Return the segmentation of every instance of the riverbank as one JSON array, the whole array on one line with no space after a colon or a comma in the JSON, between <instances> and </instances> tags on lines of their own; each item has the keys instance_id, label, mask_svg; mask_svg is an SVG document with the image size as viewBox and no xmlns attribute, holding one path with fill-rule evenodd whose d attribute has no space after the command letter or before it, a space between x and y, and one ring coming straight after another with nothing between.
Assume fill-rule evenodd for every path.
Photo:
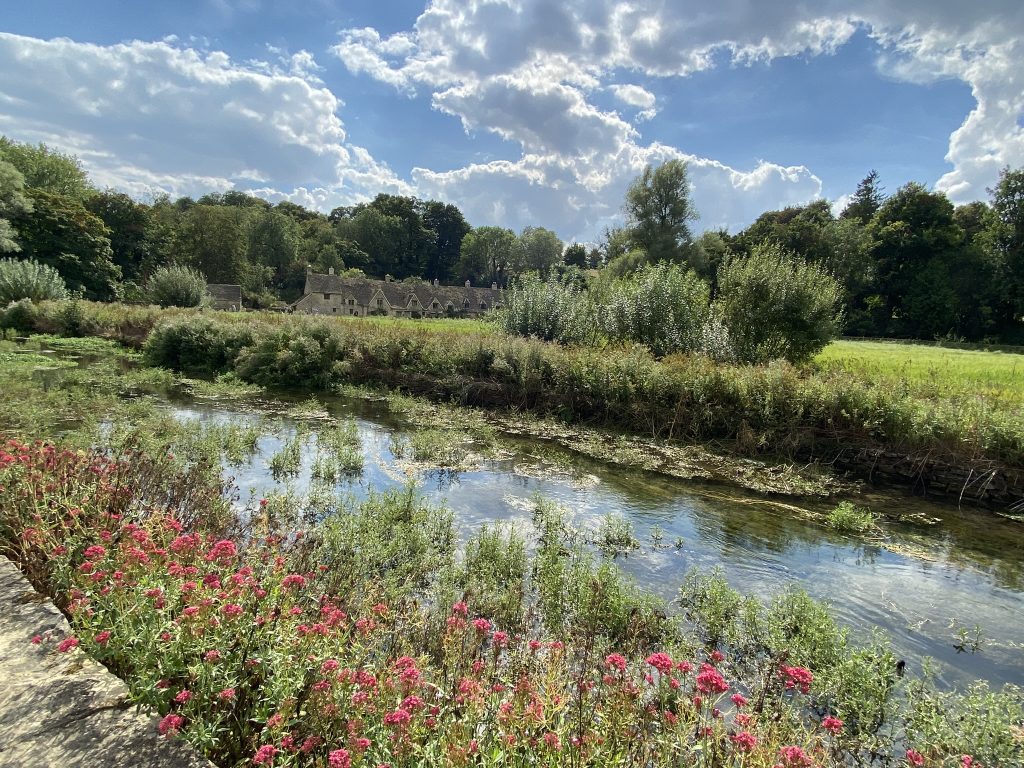
<instances>
[{"instance_id":1,"label":"riverbank","mask_svg":"<svg viewBox=\"0 0 1024 768\"><path fill-rule=\"evenodd\" d=\"M595 425L682 444L713 443L716 449L741 457L762 457L774 462L834 463L864 480L909 484L920 492L1008 508L1024 499L1024 420L1017 409L999 402L956 397L926 398L839 370L813 372L779 364L761 367L718 365L702 359L678 357L657 361L641 350L569 348L478 331L457 333L425 324L417 329L323 318L200 312L81 303L14 306L2 318L5 326L55 333L97 335L143 349L152 364L210 375L230 373L245 381L270 387L327 390L344 384L365 384L397 389L440 401L554 418L566 424Z\"/></svg>"},{"instance_id":2,"label":"riverbank","mask_svg":"<svg viewBox=\"0 0 1024 768\"><path fill-rule=\"evenodd\" d=\"M158 733L159 717L137 712L127 685L82 652L60 653L55 650L58 642L74 634L66 619L48 599L37 592L12 563L0 555L0 613L5 618L0 625L0 679L5 680L0 692L0 763L8 768L56 768L66 766L81 768L213 768L184 742L162 739Z\"/></svg>"},{"instance_id":3,"label":"riverbank","mask_svg":"<svg viewBox=\"0 0 1024 768\"><path fill-rule=\"evenodd\" d=\"M345 505L320 522L305 522L259 500L242 515L234 514L214 478L177 465L175 456L138 453L123 460L105 454L10 441L0 455L0 548L71 617L72 634L45 640L57 653L85 651L127 681L133 700L160 713L160 732L180 735L222 765L321 766L456 764L501 765L602 766L674 763L700 753L709 765L768 766L782 760L838 767L869 756L882 765L903 765L903 753L925 756L933 765L957 765L965 753L989 765L1015 765L1023 748L1014 730L1024 716L1018 689L938 692L926 678L895 676L896 658L883 637L860 646L815 602L795 586L765 604L731 591L720 575L689 574L679 594L687 622L668 617L663 603L631 586L613 565L596 561L556 507L539 503L532 514L539 537L529 547L513 530L480 528L456 558L450 513L405 492L387 492Z\"/></svg>"}]
</instances>

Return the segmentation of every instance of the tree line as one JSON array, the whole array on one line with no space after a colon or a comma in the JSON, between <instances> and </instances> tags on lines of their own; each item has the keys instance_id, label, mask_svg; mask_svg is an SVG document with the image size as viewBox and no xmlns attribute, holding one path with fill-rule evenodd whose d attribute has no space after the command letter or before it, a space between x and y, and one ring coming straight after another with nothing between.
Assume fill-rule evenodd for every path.
<instances>
[{"instance_id":1,"label":"tree line","mask_svg":"<svg viewBox=\"0 0 1024 768\"><path fill-rule=\"evenodd\" d=\"M989 190L990 200L955 206L945 194L911 181L887 196L875 171L868 173L838 216L826 199L764 213L741 232L707 231L694 239L688 225L696 216L689 203L684 164L673 161L640 177L627 192L627 226L606 234L604 250L609 278L630 273L643 264L663 260L687 265L710 284L713 296L718 290L721 267L732 260L749 257L767 244L782 249L833 276L841 284L842 329L846 335L1024 343L1024 169L1003 169L994 188Z\"/></svg>"},{"instance_id":2,"label":"tree line","mask_svg":"<svg viewBox=\"0 0 1024 768\"><path fill-rule=\"evenodd\" d=\"M867 175L838 216L826 200L767 212L735 235L721 229L694 236L690 225L698 217L690 199L686 164L676 159L644 171L626 191L624 227L608 230L598 245L564 244L552 230L530 226L519 232L496 226L472 227L455 204L381 193L368 202L321 213L287 201L274 204L237 190L174 199L164 196L145 203L117 191L96 189L75 156L0 137L0 254L54 267L70 290L95 300L143 300L147 283L158 268L172 265L197 269L208 282L240 284L247 304L258 307L301 296L306 269L400 280L409 278L504 286L527 272L595 285L632 274L645 265L668 263L691 268L717 296L723 264L749 257L767 243L821 269L840 282L843 332L851 335L1023 342L1024 334L1024 170L1004 169L986 201L954 206L944 194L910 182L887 196L875 171Z\"/></svg>"}]
</instances>

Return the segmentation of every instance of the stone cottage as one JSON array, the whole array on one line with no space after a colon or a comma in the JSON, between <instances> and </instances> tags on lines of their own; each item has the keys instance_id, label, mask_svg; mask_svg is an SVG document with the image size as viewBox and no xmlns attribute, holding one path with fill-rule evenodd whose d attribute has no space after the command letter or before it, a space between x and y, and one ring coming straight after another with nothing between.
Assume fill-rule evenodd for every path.
<instances>
[{"instance_id":1,"label":"stone cottage","mask_svg":"<svg viewBox=\"0 0 1024 768\"><path fill-rule=\"evenodd\" d=\"M206 291L211 300L211 305L213 309L239 311L242 309L242 289L240 285L226 284L207 284Z\"/></svg>"},{"instance_id":2,"label":"stone cottage","mask_svg":"<svg viewBox=\"0 0 1024 768\"><path fill-rule=\"evenodd\" d=\"M292 305L293 311L310 314L330 314L348 316L384 315L396 317L444 317L448 316L477 317L501 305L502 293L495 283L490 288L472 287L468 280L464 286L443 286L437 282L376 280L364 278L346 278L336 275L332 270L327 274L307 272L304 295Z\"/></svg>"}]
</instances>

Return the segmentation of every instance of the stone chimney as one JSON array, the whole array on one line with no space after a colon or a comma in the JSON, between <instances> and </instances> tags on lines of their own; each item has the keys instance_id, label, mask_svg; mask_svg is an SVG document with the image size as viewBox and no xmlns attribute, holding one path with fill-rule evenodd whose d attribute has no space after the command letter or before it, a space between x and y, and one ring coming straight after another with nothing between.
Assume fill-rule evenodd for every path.
<instances>
[{"instance_id":1,"label":"stone chimney","mask_svg":"<svg viewBox=\"0 0 1024 768\"><path fill-rule=\"evenodd\" d=\"M334 267L330 267L328 271L329 276L330 275L334 275L335 274L335 270Z\"/></svg>"},{"instance_id":2,"label":"stone chimney","mask_svg":"<svg viewBox=\"0 0 1024 768\"><path fill-rule=\"evenodd\" d=\"M439 285L439 280L436 278L434 278L433 282L433 286L436 287Z\"/></svg>"},{"instance_id":3,"label":"stone chimney","mask_svg":"<svg viewBox=\"0 0 1024 768\"><path fill-rule=\"evenodd\" d=\"M311 264L307 264L306 269L306 273L308 274L312 274L313 272L313 268Z\"/></svg>"},{"instance_id":4,"label":"stone chimney","mask_svg":"<svg viewBox=\"0 0 1024 768\"><path fill-rule=\"evenodd\" d=\"M498 289L498 285L497 282L492 282L491 287L492 290L496 290Z\"/></svg>"},{"instance_id":5,"label":"stone chimney","mask_svg":"<svg viewBox=\"0 0 1024 768\"><path fill-rule=\"evenodd\" d=\"M465 282L465 286L466 288L470 288L471 286L471 282L468 278Z\"/></svg>"},{"instance_id":6,"label":"stone chimney","mask_svg":"<svg viewBox=\"0 0 1024 768\"><path fill-rule=\"evenodd\" d=\"M388 274L386 274L384 278L385 282L390 283L394 280L393 279L392 275Z\"/></svg>"}]
</instances>

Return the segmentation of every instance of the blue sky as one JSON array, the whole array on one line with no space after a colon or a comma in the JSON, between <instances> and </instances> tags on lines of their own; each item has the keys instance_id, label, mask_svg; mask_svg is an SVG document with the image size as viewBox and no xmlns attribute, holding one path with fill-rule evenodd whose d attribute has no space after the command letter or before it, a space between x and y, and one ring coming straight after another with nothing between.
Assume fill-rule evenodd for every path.
<instances>
[{"instance_id":1,"label":"blue sky","mask_svg":"<svg viewBox=\"0 0 1024 768\"><path fill-rule=\"evenodd\" d=\"M597 240L603 228L620 222L623 191L644 166L678 156L690 163L693 196L705 227L741 228L763 211L824 197L839 206L869 169L877 169L890 192L911 179L947 192L957 203L986 197L1002 166L1024 166L1024 11L1019 2L824 0L810 4L772 4L750 0L651 1L437 0L433 3L252 0L197 0L175 3L4 1L0 21L0 132L19 140L44 142L78 154L96 181L142 198L240 188L273 200L288 199L326 211L385 191L455 202L474 225L547 226L566 239Z\"/></svg>"}]
</instances>

